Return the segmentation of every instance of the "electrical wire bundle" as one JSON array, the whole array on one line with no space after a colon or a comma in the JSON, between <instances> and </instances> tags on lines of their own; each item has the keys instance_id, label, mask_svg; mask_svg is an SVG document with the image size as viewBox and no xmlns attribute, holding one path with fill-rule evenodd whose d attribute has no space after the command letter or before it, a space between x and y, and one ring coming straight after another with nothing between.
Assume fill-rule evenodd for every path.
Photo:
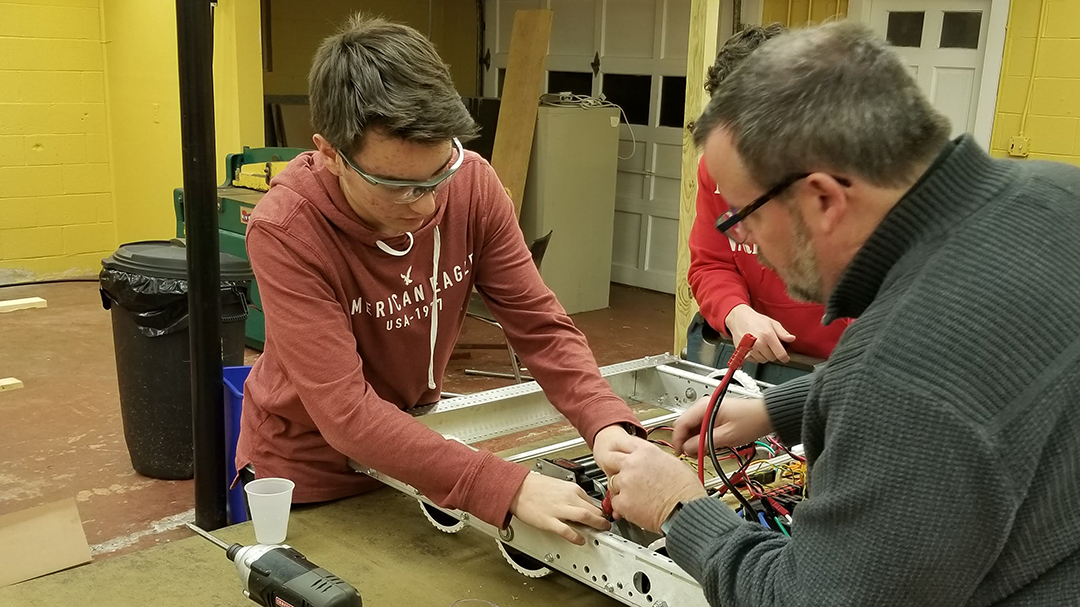
<instances>
[{"instance_id":1,"label":"electrical wire bundle","mask_svg":"<svg viewBox=\"0 0 1080 607\"><path fill-rule=\"evenodd\" d=\"M704 457L707 450L715 471L722 481L727 489L733 493L743 506L744 512L750 517L756 512L748 500L738 490L723 470L717 457L713 437L713 429L719 409L719 404L727 390L735 371L740 367L756 341L756 337L748 333L743 336L728 363L727 371L719 385L714 391L704 417L699 437L698 454L698 470L699 480L704 486ZM745 470L752 458L748 458L747 462L741 466L740 475L745 474Z\"/></svg>"},{"instance_id":2,"label":"electrical wire bundle","mask_svg":"<svg viewBox=\"0 0 1080 607\"><path fill-rule=\"evenodd\" d=\"M632 140L632 148L630 153L627 157L617 156L621 160L628 160L636 154L636 137L625 112L621 106L610 101L602 94L598 97L594 97L566 92L547 93L540 96L540 105L562 107L580 107L585 109L610 107L619 109L622 119L628 130Z\"/></svg>"},{"instance_id":3,"label":"electrical wire bundle","mask_svg":"<svg viewBox=\"0 0 1080 607\"><path fill-rule=\"evenodd\" d=\"M700 482L705 485L705 457L707 453L714 470L723 483L712 495L722 497L729 491L740 503L739 516L787 535L792 522L791 513L804 496L805 458L788 450L775 436L770 435L741 447L718 447L714 443L713 430L723 398L735 373L741 366L756 341L755 336L747 334L741 340L730 360L720 383L711 396L701 425L697 461L684 455L679 458L696 471ZM675 431L671 426L660 426L647 430L647 441L675 452L679 450L672 443L652 436L657 431ZM759 449L764 451L770 461L782 452L793 460L786 463L756 460ZM737 460L737 469L730 477L721 466L722 460ZM765 473L774 472L773 481L762 474L762 465ZM749 500L737 486L742 484L749 495ZM759 467L753 472L748 471L755 460ZM780 479L787 482L778 486L773 484Z\"/></svg>"},{"instance_id":4,"label":"electrical wire bundle","mask_svg":"<svg viewBox=\"0 0 1080 607\"><path fill-rule=\"evenodd\" d=\"M804 458L790 451L772 435L741 448L722 447L730 453L725 456L718 456L714 442L713 431L721 403L736 370L740 367L756 341L754 336L747 334L740 341L728 363L728 367L719 385L711 397L701 426L697 467L699 481L704 484L704 460L707 453L716 473L724 483L715 493L720 496L730 491L740 503L739 515L746 520L759 522L763 526L790 536L789 529L792 523L791 512L803 496ZM772 458L781 451L789 455L794 461L787 465L769 464L779 477L792 482L769 490L759 479L751 478L759 473L749 473L749 468L759 448L764 449ZM729 478L719 463L723 459L736 459L739 464L738 470ZM750 500L738 489L738 484L745 484ZM758 508L753 507L752 502L757 502Z\"/></svg>"}]
</instances>

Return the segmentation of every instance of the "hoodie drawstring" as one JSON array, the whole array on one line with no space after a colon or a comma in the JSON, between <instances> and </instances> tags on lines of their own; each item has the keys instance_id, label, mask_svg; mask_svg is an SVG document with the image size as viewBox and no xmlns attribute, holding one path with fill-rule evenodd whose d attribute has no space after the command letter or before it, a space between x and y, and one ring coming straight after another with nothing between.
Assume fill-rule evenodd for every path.
<instances>
[{"instance_id":1,"label":"hoodie drawstring","mask_svg":"<svg viewBox=\"0 0 1080 607\"><path fill-rule=\"evenodd\" d=\"M433 390L437 387L435 382L434 373L434 357L438 327L438 321L439 299L437 290L433 288L431 308L430 349L429 354L428 381L428 388ZM438 283L438 272L441 248L441 235L438 226L434 228L433 271L433 286Z\"/></svg>"},{"instance_id":2,"label":"hoodie drawstring","mask_svg":"<svg viewBox=\"0 0 1080 607\"><path fill-rule=\"evenodd\" d=\"M381 240L376 241L376 244L383 252L396 257L402 257L408 254L411 250L414 244L414 238L411 232L404 233L408 236L409 243L405 250L399 251L394 249Z\"/></svg>"}]
</instances>

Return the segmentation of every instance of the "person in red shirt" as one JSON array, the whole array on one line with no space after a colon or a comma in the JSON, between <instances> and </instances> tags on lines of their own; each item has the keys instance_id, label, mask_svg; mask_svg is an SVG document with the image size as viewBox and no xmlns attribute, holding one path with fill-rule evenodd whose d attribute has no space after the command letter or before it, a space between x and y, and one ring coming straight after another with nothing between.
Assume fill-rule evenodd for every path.
<instances>
[{"instance_id":1,"label":"person in red shirt","mask_svg":"<svg viewBox=\"0 0 1080 607\"><path fill-rule=\"evenodd\" d=\"M449 72L429 41L413 28L358 15L338 34L327 39L317 52L309 80L315 151L299 155L278 175L250 217L245 240L262 298L266 321L266 347L246 381L236 465L257 477L284 477L295 481L294 503L320 502L354 495L379 484L349 468L349 458L409 484L443 507L462 509L495 526L506 527L511 516L580 544L584 541L568 522L607 530L609 522L576 484L532 473L527 468L435 433L406 411L439 401L445 369L461 329L472 290L475 286L552 404L570 420L592 448L598 464L606 469L613 442L629 432L645 435L632 412L602 378L585 339L541 279L524 240L512 204L491 166L475 153L464 151L460 141L476 135L477 128L453 87Z\"/></svg>"},{"instance_id":2,"label":"person in red shirt","mask_svg":"<svg viewBox=\"0 0 1080 607\"><path fill-rule=\"evenodd\" d=\"M716 221L729 210L716 184L709 175L703 160L699 163L696 216L689 239L691 257L688 280L702 317L709 326L730 336L736 344L747 332L758 338L749 358L758 363L789 362L788 350L819 358L827 358L850 321L837 321L826 327L822 325L824 305L797 301L790 296L781 278L761 260L755 244L733 242L715 229ZM709 71L705 88L711 95L746 56L767 40L786 30L780 23L763 27L752 26L734 35L724 43Z\"/></svg>"}]
</instances>

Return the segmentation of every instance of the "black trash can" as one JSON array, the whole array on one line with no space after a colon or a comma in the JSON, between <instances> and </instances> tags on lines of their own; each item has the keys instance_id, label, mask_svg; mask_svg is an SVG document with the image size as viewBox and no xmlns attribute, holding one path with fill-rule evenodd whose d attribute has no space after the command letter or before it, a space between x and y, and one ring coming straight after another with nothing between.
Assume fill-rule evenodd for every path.
<instances>
[{"instance_id":1,"label":"black trash can","mask_svg":"<svg viewBox=\"0 0 1080 607\"><path fill-rule=\"evenodd\" d=\"M122 245L113 255L103 260L99 279L103 307L111 312L120 401L124 432L133 468L140 474L157 479L180 480L193 478L192 414L188 320L186 247L179 239L171 241L145 241ZM248 287L254 277L248 261L222 252L220 256L221 271L220 294L222 313L220 329L223 366L238 366L244 364L244 329L248 311Z\"/></svg>"}]
</instances>

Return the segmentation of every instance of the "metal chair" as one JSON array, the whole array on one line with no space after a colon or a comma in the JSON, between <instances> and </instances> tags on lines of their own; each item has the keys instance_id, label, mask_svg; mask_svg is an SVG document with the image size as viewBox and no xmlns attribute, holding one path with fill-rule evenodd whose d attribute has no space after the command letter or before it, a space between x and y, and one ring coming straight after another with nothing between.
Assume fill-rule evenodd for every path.
<instances>
[{"instance_id":1,"label":"metal chair","mask_svg":"<svg viewBox=\"0 0 1080 607\"><path fill-rule=\"evenodd\" d=\"M534 380L529 376L523 374L516 353L504 334L504 342L510 359L512 374L471 369L464 370L467 375L514 379L516 383ZM471 295L466 313L468 317L474 318L493 326L498 327L501 332L502 327L491 313L478 292L474 291ZM547 234L535 240L530 244L529 249L535 266L540 270L543 258L547 250L552 234L549 230ZM500 347L489 344L459 344L458 348L469 349L480 349L492 347Z\"/></svg>"}]
</instances>

